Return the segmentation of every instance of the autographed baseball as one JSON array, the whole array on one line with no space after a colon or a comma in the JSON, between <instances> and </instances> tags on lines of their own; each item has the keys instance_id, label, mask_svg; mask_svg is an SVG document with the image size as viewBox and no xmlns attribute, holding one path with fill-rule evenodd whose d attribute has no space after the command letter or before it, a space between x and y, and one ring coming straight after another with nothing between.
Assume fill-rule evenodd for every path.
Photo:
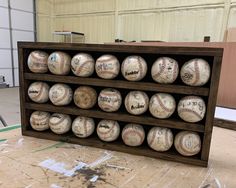
<instances>
[{"instance_id":1,"label":"autographed baseball","mask_svg":"<svg viewBox=\"0 0 236 188\"><path fill-rule=\"evenodd\" d=\"M95 129L95 123L93 119L88 117L85 117L79 116L75 119L74 120L72 124L72 130L73 132L77 137L84 138L88 137L93 134L93 133Z\"/></svg>"},{"instance_id":2,"label":"autographed baseball","mask_svg":"<svg viewBox=\"0 0 236 188\"><path fill-rule=\"evenodd\" d=\"M97 100L97 95L96 90L91 87L85 86L81 86L77 88L74 93L74 103L80 108L85 109L89 109L91 108L96 104Z\"/></svg>"},{"instance_id":3,"label":"autographed baseball","mask_svg":"<svg viewBox=\"0 0 236 188\"><path fill-rule=\"evenodd\" d=\"M159 57L154 63L151 69L151 73L153 80L159 83L168 84L173 83L176 79L178 76L179 71L178 62L175 60L171 58L167 57Z\"/></svg>"},{"instance_id":4,"label":"autographed baseball","mask_svg":"<svg viewBox=\"0 0 236 188\"><path fill-rule=\"evenodd\" d=\"M133 91L129 92L125 99L125 107L127 111L131 114L135 115L139 115L145 113L147 111L149 103L149 99L146 93L141 91Z\"/></svg>"},{"instance_id":5,"label":"autographed baseball","mask_svg":"<svg viewBox=\"0 0 236 188\"><path fill-rule=\"evenodd\" d=\"M206 106L204 100L201 98L197 96L188 96L184 97L179 101L177 109L178 110L178 114L180 118L187 122L198 122L202 120L204 118L206 110Z\"/></svg>"},{"instance_id":6,"label":"autographed baseball","mask_svg":"<svg viewBox=\"0 0 236 188\"><path fill-rule=\"evenodd\" d=\"M140 146L143 142L145 138L145 132L142 126L138 124L128 124L123 128L122 133L122 138L124 143L129 146Z\"/></svg>"},{"instance_id":7,"label":"autographed baseball","mask_svg":"<svg viewBox=\"0 0 236 188\"><path fill-rule=\"evenodd\" d=\"M140 56L128 56L123 62L121 67L121 71L124 78L130 81L139 81L144 78L147 72L147 64L145 60Z\"/></svg>"},{"instance_id":8,"label":"autographed baseball","mask_svg":"<svg viewBox=\"0 0 236 188\"><path fill-rule=\"evenodd\" d=\"M28 91L28 95L31 100L38 103L44 103L48 101L49 99L49 87L47 83L43 82L34 82L29 86Z\"/></svg>"},{"instance_id":9,"label":"autographed baseball","mask_svg":"<svg viewBox=\"0 0 236 188\"><path fill-rule=\"evenodd\" d=\"M149 106L149 110L150 112L154 117L164 119L170 117L174 112L176 107L176 103L174 97L172 95L165 93L158 93L154 95L153 95L150 100Z\"/></svg>"},{"instance_id":10,"label":"autographed baseball","mask_svg":"<svg viewBox=\"0 0 236 188\"><path fill-rule=\"evenodd\" d=\"M33 129L39 131L43 131L49 129L49 123L50 113L41 111L35 111L31 114L30 119L30 124Z\"/></svg>"},{"instance_id":11,"label":"autographed baseball","mask_svg":"<svg viewBox=\"0 0 236 188\"><path fill-rule=\"evenodd\" d=\"M68 85L64 84L56 84L52 86L49 91L49 96L50 100L54 105L59 106L68 105L72 100L73 92L72 90Z\"/></svg>"},{"instance_id":12,"label":"autographed baseball","mask_svg":"<svg viewBox=\"0 0 236 188\"><path fill-rule=\"evenodd\" d=\"M201 148L201 141L200 137L197 133L189 131L180 131L175 137L174 144L176 149L181 155L186 156L191 156L195 155L200 152Z\"/></svg>"},{"instance_id":13,"label":"autographed baseball","mask_svg":"<svg viewBox=\"0 0 236 188\"><path fill-rule=\"evenodd\" d=\"M116 140L119 136L120 132L120 127L117 121L109 120L101 120L98 125L97 128L97 134L100 139L104 141L109 142Z\"/></svg>"},{"instance_id":14,"label":"autographed baseball","mask_svg":"<svg viewBox=\"0 0 236 188\"><path fill-rule=\"evenodd\" d=\"M94 71L95 62L92 56L86 53L78 53L72 58L71 63L71 69L73 73L77 76L82 77L88 77L92 75Z\"/></svg>"},{"instance_id":15,"label":"autographed baseball","mask_svg":"<svg viewBox=\"0 0 236 188\"><path fill-rule=\"evenodd\" d=\"M97 74L100 78L107 79L112 79L118 76L120 69L120 64L118 60L115 56L107 54L105 55L103 55L97 59L95 66L95 69Z\"/></svg>"},{"instance_id":16,"label":"autographed baseball","mask_svg":"<svg viewBox=\"0 0 236 188\"><path fill-rule=\"evenodd\" d=\"M113 112L117 111L120 107L122 102L122 98L120 92L118 90L110 88L106 88L108 89L103 89L100 93L98 97L98 104L100 108L104 111L109 112Z\"/></svg>"},{"instance_id":17,"label":"autographed baseball","mask_svg":"<svg viewBox=\"0 0 236 188\"><path fill-rule=\"evenodd\" d=\"M63 134L67 132L71 129L71 119L69 115L64 114L54 113L54 115L53 113L49 119L49 126L52 131L57 134Z\"/></svg>"},{"instance_id":18,"label":"autographed baseball","mask_svg":"<svg viewBox=\"0 0 236 188\"><path fill-rule=\"evenodd\" d=\"M27 60L28 67L30 70L31 71L35 73L46 73L48 70L48 66L47 62L48 58L49 55L45 52L41 51L33 51L33 53L32 51L28 57L28 62Z\"/></svg>"},{"instance_id":19,"label":"autographed baseball","mask_svg":"<svg viewBox=\"0 0 236 188\"><path fill-rule=\"evenodd\" d=\"M202 59L192 59L184 64L181 69L180 74L182 81L186 84L192 86L201 86L207 83L210 77L210 67L207 61L206 61Z\"/></svg>"},{"instance_id":20,"label":"autographed baseball","mask_svg":"<svg viewBox=\"0 0 236 188\"><path fill-rule=\"evenodd\" d=\"M58 75L65 75L69 74L71 66L71 58L68 54L63 52L57 51L58 52L53 52L48 58L48 68L51 73Z\"/></svg>"},{"instance_id":21,"label":"autographed baseball","mask_svg":"<svg viewBox=\"0 0 236 188\"><path fill-rule=\"evenodd\" d=\"M173 144L173 134L171 130L167 128L157 127L152 127L148 133L147 138L148 145L153 149L157 151L166 151L170 149Z\"/></svg>"}]
</instances>

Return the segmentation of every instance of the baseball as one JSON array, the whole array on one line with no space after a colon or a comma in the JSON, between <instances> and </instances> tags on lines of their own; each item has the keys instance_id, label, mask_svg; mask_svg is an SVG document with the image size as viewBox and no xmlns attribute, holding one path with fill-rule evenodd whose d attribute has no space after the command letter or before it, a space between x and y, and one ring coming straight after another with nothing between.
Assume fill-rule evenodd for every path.
<instances>
[{"instance_id":1,"label":"baseball","mask_svg":"<svg viewBox=\"0 0 236 188\"><path fill-rule=\"evenodd\" d=\"M89 109L91 108L96 104L97 100L97 95L96 90L91 87L85 86L81 86L77 88L74 93L74 103L80 108L85 109Z\"/></svg>"},{"instance_id":2,"label":"baseball","mask_svg":"<svg viewBox=\"0 0 236 188\"><path fill-rule=\"evenodd\" d=\"M178 76L179 70L178 64L177 61L171 58L167 57L159 57L154 63L151 69L151 75L154 81L159 82L157 83L169 84L174 82Z\"/></svg>"},{"instance_id":3,"label":"baseball","mask_svg":"<svg viewBox=\"0 0 236 188\"><path fill-rule=\"evenodd\" d=\"M102 120L98 123L97 130L97 134L100 139L104 141L109 142L116 140L119 136L120 132L120 127L117 121L109 120Z\"/></svg>"},{"instance_id":4,"label":"baseball","mask_svg":"<svg viewBox=\"0 0 236 188\"><path fill-rule=\"evenodd\" d=\"M54 113L54 115L53 113L49 119L49 126L52 131L57 134L63 134L67 132L71 129L71 119L69 115L64 114Z\"/></svg>"},{"instance_id":5,"label":"baseball","mask_svg":"<svg viewBox=\"0 0 236 188\"><path fill-rule=\"evenodd\" d=\"M185 121L190 122L198 122L202 120L204 118L206 110L206 106L204 101L202 98L195 96L187 96L185 97L184 97L179 101L177 109L179 117Z\"/></svg>"},{"instance_id":6,"label":"baseball","mask_svg":"<svg viewBox=\"0 0 236 188\"><path fill-rule=\"evenodd\" d=\"M171 130L167 128L156 127L152 127L154 128L151 128L147 136L147 140L148 144L152 149L157 151L161 151L161 152L169 150L173 144L173 134Z\"/></svg>"},{"instance_id":7,"label":"baseball","mask_svg":"<svg viewBox=\"0 0 236 188\"><path fill-rule=\"evenodd\" d=\"M145 113L147 111L149 103L149 99L146 93L141 91L133 91L129 92L125 99L125 107L127 111L131 114L135 115L139 115Z\"/></svg>"},{"instance_id":8,"label":"baseball","mask_svg":"<svg viewBox=\"0 0 236 188\"><path fill-rule=\"evenodd\" d=\"M88 117L85 117L79 116L75 119L74 120L72 124L72 130L75 135L80 138L84 138L88 137L93 134L93 133L95 129L95 123L93 119Z\"/></svg>"},{"instance_id":9,"label":"baseball","mask_svg":"<svg viewBox=\"0 0 236 188\"><path fill-rule=\"evenodd\" d=\"M210 67L208 63L205 60L201 59L192 59L184 64L181 69L180 74L182 81L186 84L192 86L201 86L207 83L210 77Z\"/></svg>"},{"instance_id":10,"label":"baseball","mask_svg":"<svg viewBox=\"0 0 236 188\"><path fill-rule=\"evenodd\" d=\"M49 98L50 100L54 105L59 106L68 105L72 100L73 92L72 90L68 85L64 84L56 84L52 86L49 91Z\"/></svg>"},{"instance_id":11,"label":"baseball","mask_svg":"<svg viewBox=\"0 0 236 188\"><path fill-rule=\"evenodd\" d=\"M48 68L51 73L58 75L65 75L69 74L71 66L71 58L68 54L63 52L57 51L58 52L53 52L48 58Z\"/></svg>"},{"instance_id":12,"label":"baseball","mask_svg":"<svg viewBox=\"0 0 236 188\"><path fill-rule=\"evenodd\" d=\"M28 95L31 100L38 103L44 103L48 101L49 99L49 87L47 83L43 82L35 82L31 84L28 89Z\"/></svg>"},{"instance_id":13,"label":"baseball","mask_svg":"<svg viewBox=\"0 0 236 188\"><path fill-rule=\"evenodd\" d=\"M147 72L147 64L145 60L140 56L128 56L123 62L121 67L121 71L124 78L130 81L139 81L144 78Z\"/></svg>"},{"instance_id":14,"label":"baseball","mask_svg":"<svg viewBox=\"0 0 236 188\"><path fill-rule=\"evenodd\" d=\"M50 113L41 111L36 111L32 113L30 117L30 124L33 129L39 131L43 131L49 129L49 123Z\"/></svg>"},{"instance_id":15,"label":"baseball","mask_svg":"<svg viewBox=\"0 0 236 188\"><path fill-rule=\"evenodd\" d=\"M95 66L95 69L97 74L100 78L107 79L112 79L118 76L120 69L120 64L118 60L115 56L107 54L108 55L103 55L97 59Z\"/></svg>"},{"instance_id":16,"label":"baseball","mask_svg":"<svg viewBox=\"0 0 236 188\"><path fill-rule=\"evenodd\" d=\"M120 107L122 102L122 98L120 92L118 90L110 88L106 88L108 89L103 89L100 93L98 97L98 104L100 108L104 111L109 112L113 112L117 111Z\"/></svg>"},{"instance_id":17,"label":"baseball","mask_svg":"<svg viewBox=\"0 0 236 188\"><path fill-rule=\"evenodd\" d=\"M176 103L174 97L172 95L165 93L158 93L154 95L153 95L150 100L149 106L149 110L150 112L154 117L163 119L168 118L174 113L176 107Z\"/></svg>"},{"instance_id":18,"label":"baseball","mask_svg":"<svg viewBox=\"0 0 236 188\"><path fill-rule=\"evenodd\" d=\"M142 126L138 124L128 124L123 128L122 133L122 138L124 143L129 146L140 146L143 142L145 138L145 132Z\"/></svg>"},{"instance_id":19,"label":"baseball","mask_svg":"<svg viewBox=\"0 0 236 188\"><path fill-rule=\"evenodd\" d=\"M78 53L72 58L71 63L71 69L73 73L77 76L82 77L88 77L92 75L94 71L94 68L95 62L92 56L86 53Z\"/></svg>"},{"instance_id":20,"label":"baseball","mask_svg":"<svg viewBox=\"0 0 236 188\"><path fill-rule=\"evenodd\" d=\"M27 60L28 67L30 70L31 71L35 73L46 73L48 70L48 66L47 62L48 58L49 55L45 52L41 51L33 51L33 53L32 51L28 57L28 62Z\"/></svg>"},{"instance_id":21,"label":"baseball","mask_svg":"<svg viewBox=\"0 0 236 188\"><path fill-rule=\"evenodd\" d=\"M189 131L180 131L175 137L174 144L176 149L181 155L186 156L191 156L195 155L200 152L201 148L201 141L200 137L197 133Z\"/></svg>"}]
</instances>

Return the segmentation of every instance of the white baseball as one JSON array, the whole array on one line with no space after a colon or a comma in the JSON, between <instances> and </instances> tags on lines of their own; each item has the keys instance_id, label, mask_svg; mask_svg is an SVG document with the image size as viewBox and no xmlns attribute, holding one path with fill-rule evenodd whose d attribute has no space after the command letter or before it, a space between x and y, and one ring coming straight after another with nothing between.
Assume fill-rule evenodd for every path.
<instances>
[{"instance_id":1,"label":"white baseball","mask_svg":"<svg viewBox=\"0 0 236 188\"><path fill-rule=\"evenodd\" d=\"M177 109L179 117L185 121L190 122L198 122L202 120L204 118L206 110L206 106L204 100L201 98L197 96L187 96L185 97L184 97L179 101Z\"/></svg>"},{"instance_id":2,"label":"white baseball","mask_svg":"<svg viewBox=\"0 0 236 188\"><path fill-rule=\"evenodd\" d=\"M89 109L91 108L96 104L97 100L97 95L96 90L91 87L85 86L81 86L77 88L74 93L74 103L80 108L85 109Z\"/></svg>"},{"instance_id":3,"label":"white baseball","mask_svg":"<svg viewBox=\"0 0 236 188\"><path fill-rule=\"evenodd\" d=\"M33 129L39 131L43 131L49 129L49 123L50 113L41 111L36 111L32 113L30 117L30 124Z\"/></svg>"},{"instance_id":4,"label":"white baseball","mask_svg":"<svg viewBox=\"0 0 236 188\"><path fill-rule=\"evenodd\" d=\"M56 52L51 53L49 57L48 58L48 68L51 73L58 75L65 75L69 74L71 66L71 58L68 54L63 52L58 51Z\"/></svg>"},{"instance_id":5,"label":"white baseball","mask_svg":"<svg viewBox=\"0 0 236 188\"><path fill-rule=\"evenodd\" d=\"M210 67L207 61L206 61L202 59L192 59L184 64L181 69L180 74L182 81L186 84L192 86L201 86L207 83L210 77Z\"/></svg>"},{"instance_id":6,"label":"white baseball","mask_svg":"<svg viewBox=\"0 0 236 188\"><path fill-rule=\"evenodd\" d=\"M145 113L147 111L149 103L149 99L146 93L141 91L133 91L129 92L125 99L125 107L127 111L131 114L135 115L139 115Z\"/></svg>"},{"instance_id":7,"label":"white baseball","mask_svg":"<svg viewBox=\"0 0 236 188\"><path fill-rule=\"evenodd\" d=\"M118 76L120 69L120 64L118 60L115 56L107 54L105 55L103 55L97 59L95 66L95 69L97 74L100 78L107 79L112 79Z\"/></svg>"},{"instance_id":8,"label":"white baseball","mask_svg":"<svg viewBox=\"0 0 236 188\"><path fill-rule=\"evenodd\" d=\"M151 69L151 73L153 80L159 83L168 84L173 83L176 79L178 77L179 69L178 62L175 60L171 58L167 57L159 57L154 63Z\"/></svg>"},{"instance_id":9,"label":"white baseball","mask_svg":"<svg viewBox=\"0 0 236 188\"><path fill-rule=\"evenodd\" d=\"M49 126L52 131L57 134L63 134L67 132L71 129L71 119L69 115L64 114L54 113L54 115L53 113L49 119Z\"/></svg>"},{"instance_id":10,"label":"white baseball","mask_svg":"<svg viewBox=\"0 0 236 188\"><path fill-rule=\"evenodd\" d=\"M157 151L166 151L170 149L173 144L173 134L171 130L167 128L156 127L152 127L154 128L151 128L147 136L147 141L149 146L153 149Z\"/></svg>"},{"instance_id":11,"label":"white baseball","mask_svg":"<svg viewBox=\"0 0 236 188\"><path fill-rule=\"evenodd\" d=\"M98 104L100 108L104 111L109 112L113 112L117 111L120 107L122 102L122 98L120 92L118 90L110 88L106 88L108 89L103 89L100 93L98 97Z\"/></svg>"},{"instance_id":12,"label":"white baseball","mask_svg":"<svg viewBox=\"0 0 236 188\"><path fill-rule=\"evenodd\" d=\"M122 133L122 139L125 144L129 146L139 146L144 142L145 136L145 132L142 126L138 124L128 124L123 128Z\"/></svg>"},{"instance_id":13,"label":"white baseball","mask_svg":"<svg viewBox=\"0 0 236 188\"><path fill-rule=\"evenodd\" d=\"M43 82L34 82L29 86L28 91L28 95L31 100L38 103L44 103L48 101L49 99L49 87L47 83Z\"/></svg>"},{"instance_id":14,"label":"white baseball","mask_svg":"<svg viewBox=\"0 0 236 188\"><path fill-rule=\"evenodd\" d=\"M93 133L95 129L95 123L93 119L88 117L85 117L79 116L75 119L74 120L72 124L72 130L75 135L80 138L84 138L88 137L93 134Z\"/></svg>"},{"instance_id":15,"label":"white baseball","mask_svg":"<svg viewBox=\"0 0 236 188\"><path fill-rule=\"evenodd\" d=\"M150 112L154 117L164 119L170 117L174 112L176 107L176 103L174 97L172 95L165 93L158 93L154 95L153 95L150 100L149 106L149 110Z\"/></svg>"},{"instance_id":16,"label":"white baseball","mask_svg":"<svg viewBox=\"0 0 236 188\"><path fill-rule=\"evenodd\" d=\"M48 70L48 66L47 62L48 58L49 55L45 52L41 51L36 50L38 51L35 51L31 52L29 56L28 57L28 62L27 60L28 67L30 70L31 71L35 73L46 73Z\"/></svg>"},{"instance_id":17,"label":"white baseball","mask_svg":"<svg viewBox=\"0 0 236 188\"><path fill-rule=\"evenodd\" d=\"M94 71L95 62L92 56L86 53L78 53L72 58L71 63L71 69L73 73L77 76L82 77L88 77L92 75Z\"/></svg>"},{"instance_id":18,"label":"white baseball","mask_svg":"<svg viewBox=\"0 0 236 188\"><path fill-rule=\"evenodd\" d=\"M121 71L124 78L130 81L139 81L144 78L147 72L147 64L145 60L140 56L128 56L123 62L121 67Z\"/></svg>"},{"instance_id":19,"label":"white baseball","mask_svg":"<svg viewBox=\"0 0 236 188\"><path fill-rule=\"evenodd\" d=\"M186 156L191 156L195 155L200 152L201 148L201 141L200 137L197 133L189 131L180 131L175 137L174 144L176 149L181 155Z\"/></svg>"},{"instance_id":20,"label":"white baseball","mask_svg":"<svg viewBox=\"0 0 236 188\"><path fill-rule=\"evenodd\" d=\"M102 120L98 123L97 130L97 134L100 139L104 141L109 142L116 140L119 136L120 132L120 127L117 121L109 120Z\"/></svg>"},{"instance_id":21,"label":"white baseball","mask_svg":"<svg viewBox=\"0 0 236 188\"><path fill-rule=\"evenodd\" d=\"M50 100L54 105L59 106L67 105L72 101L73 93L72 89L69 86L65 84L56 84L52 86L49 91L49 96Z\"/></svg>"}]
</instances>

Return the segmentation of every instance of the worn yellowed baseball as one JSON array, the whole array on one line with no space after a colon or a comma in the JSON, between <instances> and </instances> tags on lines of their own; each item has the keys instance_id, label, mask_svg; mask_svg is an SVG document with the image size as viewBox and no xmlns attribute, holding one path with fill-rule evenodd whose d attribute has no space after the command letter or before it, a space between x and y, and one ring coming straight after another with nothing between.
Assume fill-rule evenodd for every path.
<instances>
[{"instance_id":1,"label":"worn yellowed baseball","mask_svg":"<svg viewBox=\"0 0 236 188\"><path fill-rule=\"evenodd\" d=\"M159 82L157 83L169 84L174 82L178 76L179 70L178 62L175 60L171 58L167 57L161 57L157 59L152 66L151 70L151 74L154 81Z\"/></svg>"},{"instance_id":2,"label":"worn yellowed baseball","mask_svg":"<svg viewBox=\"0 0 236 188\"><path fill-rule=\"evenodd\" d=\"M57 134L63 134L67 132L71 129L71 119L69 115L57 113L55 113L51 115L49 119L49 126L52 131Z\"/></svg>"},{"instance_id":3,"label":"worn yellowed baseball","mask_svg":"<svg viewBox=\"0 0 236 188\"><path fill-rule=\"evenodd\" d=\"M196 132L188 131L181 131L175 136L174 145L176 149L181 155L186 156L191 156L195 155L199 153L201 149L201 141L200 137Z\"/></svg>"},{"instance_id":4,"label":"worn yellowed baseball","mask_svg":"<svg viewBox=\"0 0 236 188\"><path fill-rule=\"evenodd\" d=\"M71 63L71 69L73 73L77 76L82 77L88 77L92 75L94 71L95 62L93 58L90 54L84 53L78 53L72 58Z\"/></svg>"},{"instance_id":5,"label":"worn yellowed baseball","mask_svg":"<svg viewBox=\"0 0 236 188\"><path fill-rule=\"evenodd\" d=\"M154 117L163 119L168 118L173 114L176 108L176 103L174 97L172 95L165 93L158 93L154 95L153 95L150 100L149 105L149 110L150 112Z\"/></svg>"},{"instance_id":6,"label":"worn yellowed baseball","mask_svg":"<svg viewBox=\"0 0 236 188\"><path fill-rule=\"evenodd\" d=\"M93 133L95 129L95 123L93 119L88 117L79 116L75 118L72 124L72 130L75 135L80 138L86 138L93 134Z\"/></svg>"},{"instance_id":7,"label":"worn yellowed baseball","mask_svg":"<svg viewBox=\"0 0 236 188\"><path fill-rule=\"evenodd\" d=\"M37 50L36 51L32 51L28 57L27 63L30 70L31 71L35 73L46 73L48 70L48 61L47 63L48 57L49 56L46 52Z\"/></svg>"},{"instance_id":8,"label":"worn yellowed baseball","mask_svg":"<svg viewBox=\"0 0 236 188\"><path fill-rule=\"evenodd\" d=\"M201 86L207 83L210 77L210 73L211 71L208 62L203 59L195 58L197 59L193 59L185 63L182 67L180 73L181 78L184 83L191 86Z\"/></svg>"},{"instance_id":9,"label":"worn yellowed baseball","mask_svg":"<svg viewBox=\"0 0 236 188\"><path fill-rule=\"evenodd\" d=\"M206 106L204 101L201 97L195 96L187 96L185 97L184 97L179 101L177 109L179 117L185 121L190 122L197 122L201 121L204 117L206 112Z\"/></svg>"},{"instance_id":10,"label":"worn yellowed baseball","mask_svg":"<svg viewBox=\"0 0 236 188\"><path fill-rule=\"evenodd\" d=\"M122 139L125 144L129 146L139 146L144 142L145 136L145 132L142 126L138 124L128 124L123 128L122 133Z\"/></svg>"},{"instance_id":11,"label":"worn yellowed baseball","mask_svg":"<svg viewBox=\"0 0 236 188\"><path fill-rule=\"evenodd\" d=\"M49 123L50 113L42 111L35 111L31 114L30 119L30 124L33 129L39 131L43 131L49 129Z\"/></svg>"},{"instance_id":12,"label":"worn yellowed baseball","mask_svg":"<svg viewBox=\"0 0 236 188\"><path fill-rule=\"evenodd\" d=\"M34 82L29 86L28 91L28 95L31 100L38 103L44 103L48 101L49 99L49 85L47 83L43 82Z\"/></svg>"},{"instance_id":13,"label":"worn yellowed baseball","mask_svg":"<svg viewBox=\"0 0 236 188\"><path fill-rule=\"evenodd\" d=\"M152 127L148 133L147 138L148 145L153 149L157 151L166 151L170 149L173 144L173 134L171 130L167 128L159 127Z\"/></svg>"},{"instance_id":14,"label":"worn yellowed baseball","mask_svg":"<svg viewBox=\"0 0 236 188\"><path fill-rule=\"evenodd\" d=\"M80 108L85 109L89 109L93 107L96 104L97 100L97 95L96 90L91 87L87 86L81 86L77 88L74 93L74 101L75 105L79 107Z\"/></svg>"},{"instance_id":15,"label":"worn yellowed baseball","mask_svg":"<svg viewBox=\"0 0 236 188\"><path fill-rule=\"evenodd\" d=\"M51 73L58 75L65 75L69 74L71 67L71 58L67 53L59 51L57 51L52 53L51 53L49 57L48 58L48 68Z\"/></svg>"},{"instance_id":16,"label":"worn yellowed baseball","mask_svg":"<svg viewBox=\"0 0 236 188\"><path fill-rule=\"evenodd\" d=\"M104 141L109 142L116 140L119 136L120 132L120 127L118 122L117 121L109 120L102 120L98 123L97 130L97 134L100 139Z\"/></svg>"},{"instance_id":17,"label":"worn yellowed baseball","mask_svg":"<svg viewBox=\"0 0 236 188\"><path fill-rule=\"evenodd\" d=\"M49 98L50 100L54 105L59 106L67 105L72 101L73 93L72 89L67 85L65 84L56 84L52 86L49 91Z\"/></svg>"}]
</instances>

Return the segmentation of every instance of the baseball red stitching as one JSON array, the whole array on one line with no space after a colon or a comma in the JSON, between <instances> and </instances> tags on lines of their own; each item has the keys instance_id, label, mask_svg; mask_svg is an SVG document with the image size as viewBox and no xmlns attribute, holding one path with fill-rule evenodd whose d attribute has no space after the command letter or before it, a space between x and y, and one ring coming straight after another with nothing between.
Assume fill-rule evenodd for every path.
<instances>
[{"instance_id":1,"label":"baseball red stitching","mask_svg":"<svg viewBox=\"0 0 236 188\"><path fill-rule=\"evenodd\" d=\"M141 144L144 139L144 138L141 132L140 133L141 129L140 131L138 130L134 131L136 130L133 130L133 127L128 127L130 128L125 129L122 135L122 137L124 141L128 139L127 138L130 136L128 135L133 133L137 135L138 135L138 136L140 140L139 144Z\"/></svg>"},{"instance_id":2,"label":"baseball red stitching","mask_svg":"<svg viewBox=\"0 0 236 188\"><path fill-rule=\"evenodd\" d=\"M198 64L198 60L196 58L194 61L194 66L196 77L193 83L191 84L196 85L199 81L200 77L200 73Z\"/></svg>"},{"instance_id":3,"label":"baseball red stitching","mask_svg":"<svg viewBox=\"0 0 236 188\"><path fill-rule=\"evenodd\" d=\"M160 95L156 95L157 100L162 108L166 111L170 113L172 113L172 112L174 108L168 109L162 102L159 96Z\"/></svg>"},{"instance_id":4,"label":"baseball red stitching","mask_svg":"<svg viewBox=\"0 0 236 188\"><path fill-rule=\"evenodd\" d=\"M166 65L165 58L161 57L163 58L159 58L157 61L158 63L159 59L162 60L162 65L160 69L157 69L160 71L155 74L153 76L154 79L158 79L164 71L166 67Z\"/></svg>"},{"instance_id":5,"label":"baseball red stitching","mask_svg":"<svg viewBox=\"0 0 236 188\"><path fill-rule=\"evenodd\" d=\"M201 115L196 112L190 109L181 109L179 110L178 111L179 114L183 112L190 112L197 116L201 121L203 117L199 116Z\"/></svg>"}]
</instances>

